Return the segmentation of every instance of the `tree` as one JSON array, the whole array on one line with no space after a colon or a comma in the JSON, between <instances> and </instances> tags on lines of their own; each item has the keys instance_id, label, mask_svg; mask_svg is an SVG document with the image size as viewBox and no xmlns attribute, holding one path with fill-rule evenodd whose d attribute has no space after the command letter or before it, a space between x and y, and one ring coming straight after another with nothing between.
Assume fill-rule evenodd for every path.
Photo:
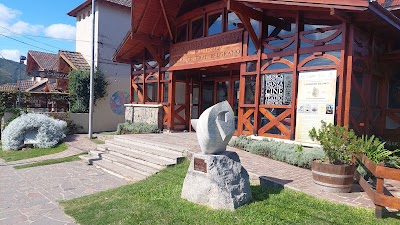
<instances>
[{"instance_id":1,"label":"tree","mask_svg":"<svg viewBox=\"0 0 400 225\"><path fill-rule=\"evenodd\" d=\"M70 97L71 102L70 111L74 113L85 113L89 112L90 87L90 71L72 70L68 76L69 79L68 86ZM107 92L106 89L109 84L106 80L104 74L100 70L96 70L94 74L94 105L98 99L105 97Z\"/></svg>"}]
</instances>

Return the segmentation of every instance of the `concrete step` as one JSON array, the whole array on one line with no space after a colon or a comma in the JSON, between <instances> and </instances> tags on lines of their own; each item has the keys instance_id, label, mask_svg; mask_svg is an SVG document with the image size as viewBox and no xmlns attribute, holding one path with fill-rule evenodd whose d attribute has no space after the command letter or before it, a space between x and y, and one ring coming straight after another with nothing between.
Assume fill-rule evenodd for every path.
<instances>
[{"instance_id":1,"label":"concrete step","mask_svg":"<svg viewBox=\"0 0 400 225\"><path fill-rule=\"evenodd\" d=\"M143 151L152 154L172 159L184 158L184 157L183 153L171 150L167 148L157 146L146 143L136 142L135 142L131 140L121 139L116 138L118 139L109 140L106 142L116 145L121 146L135 150L139 151Z\"/></svg>"},{"instance_id":2,"label":"concrete step","mask_svg":"<svg viewBox=\"0 0 400 225\"><path fill-rule=\"evenodd\" d=\"M166 143L162 142L158 142L146 140L145 138L136 137L132 135L115 135L114 138L114 140L127 140L134 143L138 143L155 146L156 147L160 147L160 148L169 150L177 152L183 154L185 157L186 155L186 154L189 149L186 147L173 144Z\"/></svg>"},{"instance_id":3,"label":"concrete step","mask_svg":"<svg viewBox=\"0 0 400 225\"><path fill-rule=\"evenodd\" d=\"M95 161L93 165L94 165L112 174L123 178L130 181L137 181L145 179L147 176L144 175L130 168L121 165L121 164L110 162L112 161L105 160L101 160L99 161Z\"/></svg>"},{"instance_id":4,"label":"concrete step","mask_svg":"<svg viewBox=\"0 0 400 225\"><path fill-rule=\"evenodd\" d=\"M108 142L107 142L105 147L103 146L107 151L108 149L108 153L112 152L116 152L129 157L142 160L145 161L162 166L164 166L173 165L177 163L177 159L172 159L161 156L155 155L145 152L121 146Z\"/></svg>"},{"instance_id":5,"label":"concrete step","mask_svg":"<svg viewBox=\"0 0 400 225\"><path fill-rule=\"evenodd\" d=\"M102 154L102 159L104 159L110 161L114 163L121 164L132 169L133 170L145 176L150 176L157 173L160 169L157 169L153 167L149 166L147 162L125 157L110 153L106 153Z\"/></svg>"}]
</instances>

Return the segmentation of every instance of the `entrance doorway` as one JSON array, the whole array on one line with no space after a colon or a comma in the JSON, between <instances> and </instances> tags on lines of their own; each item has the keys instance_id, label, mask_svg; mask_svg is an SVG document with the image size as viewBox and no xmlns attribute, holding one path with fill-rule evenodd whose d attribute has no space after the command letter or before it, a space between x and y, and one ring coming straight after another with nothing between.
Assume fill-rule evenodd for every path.
<instances>
[{"instance_id":1,"label":"entrance doorway","mask_svg":"<svg viewBox=\"0 0 400 225\"><path fill-rule=\"evenodd\" d=\"M238 122L239 94L239 71L209 71L205 72L197 70L198 71L186 71L176 72L175 93L175 110L174 115L175 119L174 130L186 130L191 131L193 130L191 126L190 119L198 119L202 112L213 105L223 101L228 101L233 110L235 119L235 127L237 130Z\"/></svg>"},{"instance_id":2,"label":"entrance doorway","mask_svg":"<svg viewBox=\"0 0 400 225\"><path fill-rule=\"evenodd\" d=\"M234 112L235 120L235 128L237 128L238 117L239 95L239 76L235 77L225 77L213 78L213 77L202 80L202 89L201 108L201 112L202 112L213 105L223 101L228 101L232 108Z\"/></svg>"}]
</instances>

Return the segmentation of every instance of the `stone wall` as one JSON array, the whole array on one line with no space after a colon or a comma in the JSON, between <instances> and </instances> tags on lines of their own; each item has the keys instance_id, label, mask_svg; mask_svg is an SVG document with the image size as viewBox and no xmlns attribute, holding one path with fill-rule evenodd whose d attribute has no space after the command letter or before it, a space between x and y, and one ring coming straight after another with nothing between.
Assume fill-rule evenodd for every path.
<instances>
[{"instance_id":1,"label":"stone wall","mask_svg":"<svg viewBox=\"0 0 400 225\"><path fill-rule=\"evenodd\" d=\"M139 123L139 122L158 125L158 127L161 131L163 128L163 115L164 117L163 109L162 105L138 104L125 104L126 108L125 113L125 121Z\"/></svg>"}]
</instances>

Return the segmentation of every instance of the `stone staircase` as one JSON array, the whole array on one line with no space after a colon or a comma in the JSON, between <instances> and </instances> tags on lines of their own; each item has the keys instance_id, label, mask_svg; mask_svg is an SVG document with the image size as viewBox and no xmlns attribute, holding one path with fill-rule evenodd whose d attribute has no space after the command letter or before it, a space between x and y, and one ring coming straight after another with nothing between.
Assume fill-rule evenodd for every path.
<instances>
[{"instance_id":1,"label":"stone staircase","mask_svg":"<svg viewBox=\"0 0 400 225\"><path fill-rule=\"evenodd\" d=\"M143 138L138 138L131 135L118 135L111 139L106 139L105 144L97 145L97 149L90 151L88 155L80 157L86 160L90 165L94 165L110 173L132 182L144 179L154 174L168 166L177 164L184 160L187 150L186 148L180 146L158 142L151 142Z\"/></svg>"}]
</instances>

